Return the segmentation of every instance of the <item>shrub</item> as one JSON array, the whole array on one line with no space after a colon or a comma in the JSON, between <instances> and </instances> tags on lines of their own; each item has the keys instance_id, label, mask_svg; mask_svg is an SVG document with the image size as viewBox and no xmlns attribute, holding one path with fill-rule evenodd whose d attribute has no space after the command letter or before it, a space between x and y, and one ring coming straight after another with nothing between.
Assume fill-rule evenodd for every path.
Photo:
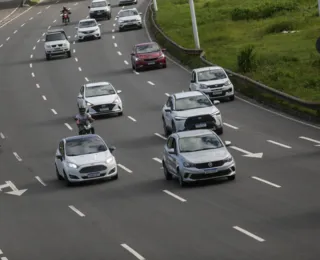
<instances>
[{"instance_id":1,"label":"shrub","mask_svg":"<svg viewBox=\"0 0 320 260\"><path fill-rule=\"evenodd\" d=\"M275 33L279 33L283 31L291 31L296 29L297 27L297 25L292 21L283 21L279 22L272 24L266 28L266 33L269 34Z\"/></svg>"},{"instance_id":2,"label":"shrub","mask_svg":"<svg viewBox=\"0 0 320 260\"><path fill-rule=\"evenodd\" d=\"M241 50L237 58L238 69L239 71L244 73L252 71L255 68L256 64L256 57L254 51L255 46L250 45Z\"/></svg>"}]
</instances>

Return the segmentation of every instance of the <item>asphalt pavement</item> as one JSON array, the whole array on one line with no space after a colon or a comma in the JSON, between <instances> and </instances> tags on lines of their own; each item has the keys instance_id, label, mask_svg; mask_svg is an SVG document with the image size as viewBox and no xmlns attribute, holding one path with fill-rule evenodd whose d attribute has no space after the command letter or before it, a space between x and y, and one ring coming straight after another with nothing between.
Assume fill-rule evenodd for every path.
<instances>
[{"instance_id":1,"label":"asphalt pavement","mask_svg":"<svg viewBox=\"0 0 320 260\"><path fill-rule=\"evenodd\" d=\"M318 245L320 212L317 199L318 195L320 142L319 127L290 118L275 111L264 108L238 97L232 102L224 102L218 105L223 117L225 132L221 138L232 142L230 149L237 163L237 178L235 182L220 181L180 188L177 181L165 181L161 163L162 150L165 142L161 119L161 109L169 94L188 90L190 73L170 60L166 69L152 70L137 73L131 69L130 53L134 44L149 41L149 36L145 29L122 32L117 32L115 17L120 8L114 6L112 20L101 21L102 39L78 43L75 36L77 22L88 15L88 2L73 2L69 4L52 1L33 7L4 26L0 25L0 142L2 146L0 150L0 254L1 260L40 259L54 260L59 259L122 259L174 260L241 259L318 260L320 253ZM77 112L76 99L82 84L95 81L110 81L119 91L124 104L124 116L98 119L95 123L96 132L103 137L108 144L116 146L115 156L119 165L119 180L85 185L69 188L55 178L54 153L61 138L78 134L73 118ZM72 45L72 57L46 61L42 39L47 28L65 28ZM68 26L61 25L59 12L63 4L72 8L71 22ZM137 7L144 16L148 2L140 0Z\"/></svg>"}]
</instances>

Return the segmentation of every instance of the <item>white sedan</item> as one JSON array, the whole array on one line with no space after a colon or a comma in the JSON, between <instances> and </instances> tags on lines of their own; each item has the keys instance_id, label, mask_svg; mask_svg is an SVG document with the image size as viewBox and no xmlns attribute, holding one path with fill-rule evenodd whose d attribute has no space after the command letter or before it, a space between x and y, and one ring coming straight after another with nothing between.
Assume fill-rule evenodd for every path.
<instances>
[{"instance_id":1,"label":"white sedan","mask_svg":"<svg viewBox=\"0 0 320 260\"><path fill-rule=\"evenodd\" d=\"M118 179L117 165L116 160L112 153L115 149L115 147L108 147L101 137L97 135L82 135L80 136L67 137L61 140L56 151L55 164L57 178L60 180L65 180L67 186L76 183L93 180L104 179Z\"/></svg>"},{"instance_id":2,"label":"white sedan","mask_svg":"<svg viewBox=\"0 0 320 260\"><path fill-rule=\"evenodd\" d=\"M78 26L76 27L77 31L77 37L79 41L85 40L88 39L101 39L101 31L99 26L102 24L98 24L95 19L82 19L84 20L80 20Z\"/></svg>"}]
</instances>

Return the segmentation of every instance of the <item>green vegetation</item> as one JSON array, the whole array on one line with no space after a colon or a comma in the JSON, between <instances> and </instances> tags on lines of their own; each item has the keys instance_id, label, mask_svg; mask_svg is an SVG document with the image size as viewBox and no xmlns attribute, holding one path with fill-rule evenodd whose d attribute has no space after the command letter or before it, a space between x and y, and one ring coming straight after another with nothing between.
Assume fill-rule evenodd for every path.
<instances>
[{"instance_id":1,"label":"green vegetation","mask_svg":"<svg viewBox=\"0 0 320 260\"><path fill-rule=\"evenodd\" d=\"M28 4L31 6L38 4L40 1L41 0L28 0Z\"/></svg>"},{"instance_id":2,"label":"green vegetation","mask_svg":"<svg viewBox=\"0 0 320 260\"><path fill-rule=\"evenodd\" d=\"M236 72L240 73L274 88L294 96L310 101L320 101L320 55L315 48L315 43L320 34L320 18L317 11L317 1L313 0L222 0L194 0L196 8L197 20L201 47L206 53L206 58L212 62ZM194 49L194 45L188 0L158 0L157 22L166 34L181 46ZM289 31L287 34L282 31Z\"/></svg>"}]
</instances>

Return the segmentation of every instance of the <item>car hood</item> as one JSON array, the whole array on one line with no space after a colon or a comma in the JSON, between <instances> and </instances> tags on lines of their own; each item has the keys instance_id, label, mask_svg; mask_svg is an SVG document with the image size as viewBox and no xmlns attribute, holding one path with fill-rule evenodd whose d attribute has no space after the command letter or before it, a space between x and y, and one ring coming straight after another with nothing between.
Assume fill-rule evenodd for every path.
<instances>
[{"instance_id":1,"label":"car hood","mask_svg":"<svg viewBox=\"0 0 320 260\"><path fill-rule=\"evenodd\" d=\"M146 59L157 58L162 55L162 52L159 51L159 52L148 53L144 54L136 54L136 57L143 59Z\"/></svg>"},{"instance_id":2,"label":"car hood","mask_svg":"<svg viewBox=\"0 0 320 260\"><path fill-rule=\"evenodd\" d=\"M196 116L208 114L213 114L219 111L215 106L211 106L213 107L208 107L196 109L192 109L183 111L175 111L175 116L184 117L186 118Z\"/></svg>"},{"instance_id":3,"label":"car hood","mask_svg":"<svg viewBox=\"0 0 320 260\"><path fill-rule=\"evenodd\" d=\"M119 23L128 21L137 20L141 20L141 19L140 15L137 15L133 16L128 16L119 18L118 21Z\"/></svg>"},{"instance_id":4,"label":"car hood","mask_svg":"<svg viewBox=\"0 0 320 260\"><path fill-rule=\"evenodd\" d=\"M78 27L78 32L79 32L94 31L99 29L99 27L97 26L93 26L93 27L79 28Z\"/></svg>"},{"instance_id":5,"label":"car hood","mask_svg":"<svg viewBox=\"0 0 320 260\"><path fill-rule=\"evenodd\" d=\"M185 159L187 161L191 163L203 163L216 161L226 159L230 154L226 148L224 146L223 148L208 150L200 151L185 153L181 153L181 154Z\"/></svg>"},{"instance_id":6,"label":"car hood","mask_svg":"<svg viewBox=\"0 0 320 260\"><path fill-rule=\"evenodd\" d=\"M95 97L85 98L85 102L86 101L94 105L105 104L109 104L114 102L114 100L119 96L115 94L114 95L110 95L100 96Z\"/></svg>"},{"instance_id":7,"label":"car hood","mask_svg":"<svg viewBox=\"0 0 320 260\"><path fill-rule=\"evenodd\" d=\"M227 78L226 79L214 80L207 81L201 82L200 80L199 84L209 85L222 84L226 83L226 82L230 80Z\"/></svg>"},{"instance_id":8,"label":"car hood","mask_svg":"<svg viewBox=\"0 0 320 260\"><path fill-rule=\"evenodd\" d=\"M107 158L111 157L111 154L109 150L107 151L93 154L89 154L77 156L68 156L67 162L73 163L79 166L86 165L94 163L106 163Z\"/></svg>"},{"instance_id":9,"label":"car hood","mask_svg":"<svg viewBox=\"0 0 320 260\"><path fill-rule=\"evenodd\" d=\"M65 44L69 42L66 40L60 40L58 41L54 41L46 42L46 44L51 45Z\"/></svg>"},{"instance_id":10,"label":"car hood","mask_svg":"<svg viewBox=\"0 0 320 260\"><path fill-rule=\"evenodd\" d=\"M107 10L110 8L106 6L102 7L92 7L90 8L90 12L98 11L102 11Z\"/></svg>"}]
</instances>

